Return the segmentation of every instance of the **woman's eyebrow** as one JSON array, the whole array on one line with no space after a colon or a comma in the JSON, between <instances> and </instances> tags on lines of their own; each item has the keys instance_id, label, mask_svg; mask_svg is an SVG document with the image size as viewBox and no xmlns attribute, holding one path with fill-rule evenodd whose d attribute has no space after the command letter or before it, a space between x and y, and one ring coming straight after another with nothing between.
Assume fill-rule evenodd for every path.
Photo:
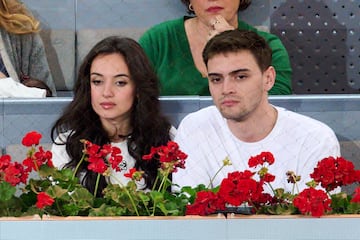
<instances>
[{"instance_id":1,"label":"woman's eyebrow","mask_svg":"<svg viewBox=\"0 0 360 240\"><path fill-rule=\"evenodd\" d=\"M114 75L115 78L120 77L125 77L129 78L131 77L127 74L118 74ZM103 76L103 74L97 72L94 72L90 73L90 75Z\"/></svg>"}]
</instances>

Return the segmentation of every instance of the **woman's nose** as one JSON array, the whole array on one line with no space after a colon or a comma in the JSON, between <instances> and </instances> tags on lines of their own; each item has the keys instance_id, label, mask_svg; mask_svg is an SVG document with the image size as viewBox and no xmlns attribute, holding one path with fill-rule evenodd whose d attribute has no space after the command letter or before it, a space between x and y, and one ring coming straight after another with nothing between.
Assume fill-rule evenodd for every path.
<instances>
[{"instance_id":1,"label":"woman's nose","mask_svg":"<svg viewBox=\"0 0 360 240\"><path fill-rule=\"evenodd\" d=\"M104 97L112 97L113 95L113 85L110 83L106 83L104 86L103 93Z\"/></svg>"}]
</instances>

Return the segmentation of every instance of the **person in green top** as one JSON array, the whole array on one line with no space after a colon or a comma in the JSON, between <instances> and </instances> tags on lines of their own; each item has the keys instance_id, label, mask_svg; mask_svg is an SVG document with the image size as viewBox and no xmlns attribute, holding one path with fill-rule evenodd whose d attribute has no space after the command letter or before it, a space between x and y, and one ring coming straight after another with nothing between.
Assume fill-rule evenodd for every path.
<instances>
[{"instance_id":1,"label":"person in green top","mask_svg":"<svg viewBox=\"0 0 360 240\"><path fill-rule=\"evenodd\" d=\"M273 95L292 94L291 83L292 71L288 54L280 39L276 36L267 32L260 31L239 19L238 16L239 12L245 9L251 4L251 0L220 0L216 1L202 0L181 0L188 8L190 13L195 15L167 21L154 26L148 30L140 37L139 42L145 51L153 65L154 68L160 79L161 85L161 95L165 96L176 95L195 95L206 96L210 95L208 85L206 69L202 59L202 52L207 41L215 35L223 31L237 28L256 32L266 40L272 49L272 64L275 68L276 72L276 79L275 84L269 93Z\"/></svg>"}]
</instances>

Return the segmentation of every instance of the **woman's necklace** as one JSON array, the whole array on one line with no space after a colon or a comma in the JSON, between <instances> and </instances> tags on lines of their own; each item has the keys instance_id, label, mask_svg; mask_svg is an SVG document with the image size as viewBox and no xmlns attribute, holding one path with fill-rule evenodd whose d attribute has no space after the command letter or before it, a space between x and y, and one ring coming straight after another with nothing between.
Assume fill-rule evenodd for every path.
<instances>
[{"instance_id":1,"label":"woman's necklace","mask_svg":"<svg viewBox=\"0 0 360 240\"><path fill-rule=\"evenodd\" d=\"M118 136L120 139L131 138L132 132L130 132L130 133L125 135L119 134Z\"/></svg>"}]
</instances>

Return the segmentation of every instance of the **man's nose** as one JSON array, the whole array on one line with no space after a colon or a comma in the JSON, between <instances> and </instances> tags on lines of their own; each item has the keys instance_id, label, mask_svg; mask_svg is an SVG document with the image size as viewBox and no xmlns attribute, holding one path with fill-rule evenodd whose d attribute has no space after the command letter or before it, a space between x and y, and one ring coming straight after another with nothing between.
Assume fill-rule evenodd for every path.
<instances>
[{"instance_id":1,"label":"man's nose","mask_svg":"<svg viewBox=\"0 0 360 240\"><path fill-rule=\"evenodd\" d=\"M224 79L223 84L223 94L226 94L233 93L235 89L234 88L234 81L231 76L228 76Z\"/></svg>"}]
</instances>

